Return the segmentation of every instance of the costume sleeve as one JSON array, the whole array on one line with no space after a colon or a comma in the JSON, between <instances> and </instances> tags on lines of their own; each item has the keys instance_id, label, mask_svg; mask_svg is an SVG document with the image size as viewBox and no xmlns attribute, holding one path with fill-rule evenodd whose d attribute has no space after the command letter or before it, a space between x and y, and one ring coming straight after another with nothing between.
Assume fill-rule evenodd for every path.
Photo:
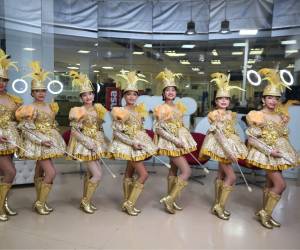
<instances>
[{"instance_id":1,"label":"costume sleeve","mask_svg":"<svg viewBox=\"0 0 300 250\"><path fill-rule=\"evenodd\" d=\"M117 120L113 121L113 127L112 125L113 130L113 134L114 138L116 138L122 142L128 145L132 146L135 142L134 140L130 138L126 133L125 135L124 124L123 125L122 121L115 121Z\"/></svg>"}]
</instances>

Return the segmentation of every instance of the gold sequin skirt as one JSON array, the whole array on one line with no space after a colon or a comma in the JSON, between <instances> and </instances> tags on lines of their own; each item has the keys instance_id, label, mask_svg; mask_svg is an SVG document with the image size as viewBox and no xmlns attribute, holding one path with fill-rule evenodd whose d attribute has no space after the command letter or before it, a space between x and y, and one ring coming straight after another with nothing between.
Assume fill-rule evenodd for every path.
<instances>
[{"instance_id":1,"label":"gold sequin skirt","mask_svg":"<svg viewBox=\"0 0 300 250\"><path fill-rule=\"evenodd\" d=\"M16 128L16 125L14 124L10 124L12 125L6 128L0 128L0 133L2 136L7 138L9 142L4 143L0 143L0 156L9 155L13 154L18 151L18 149L15 145L15 144L19 145L21 140L20 141L20 136Z\"/></svg>"},{"instance_id":2,"label":"gold sequin skirt","mask_svg":"<svg viewBox=\"0 0 300 250\"><path fill-rule=\"evenodd\" d=\"M91 161L98 160L101 158L109 158L109 153L107 152L108 148L107 142L106 142L104 134L102 131L98 131L95 137L96 138L90 139L97 145L97 149L96 152L90 150L81 143L73 136L70 137L70 140L67 148L67 152L79 159L85 161ZM67 159L71 159L69 156Z\"/></svg>"},{"instance_id":3,"label":"gold sequin skirt","mask_svg":"<svg viewBox=\"0 0 300 250\"><path fill-rule=\"evenodd\" d=\"M284 170L293 167L295 167L300 164L300 161L299 156L288 140L285 138L279 138L276 142L273 148L280 150L286 159L282 158L277 158L270 156L268 156L264 154L255 148L253 147L249 147L249 151L248 155L246 159L246 162L249 167L254 166L262 169L278 171L279 170Z\"/></svg>"},{"instance_id":4,"label":"gold sequin skirt","mask_svg":"<svg viewBox=\"0 0 300 250\"><path fill-rule=\"evenodd\" d=\"M227 164L231 163L231 160L229 160L221 144L220 144L212 133L208 133L205 138L200 151L199 158L202 162L203 161L210 159L210 158L221 163ZM241 141L240 137L234 134L233 134L226 138L226 144L227 146L236 157L237 155L237 159L245 159L247 156L248 151L246 145Z\"/></svg>"},{"instance_id":5,"label":"gold sequin skirt","mask_svg":"<svg viewBox=\"0 0 300 250\"><path fill-rule=\"evenodd\" d=\"M116 138L114 138L109 147L109 152L111 156L111 158L115 159L119 159L131 161L141 161L146 159L157 153L157 148L150 137L148 135L145 131L138 131L134 137L133 136L133 141L138 142L145 146L146 148L147 149L137 150L135 149L131 146L122 142Z\"/></svg>"},{"instance_id":6,"label":"gold sequin skirt","mask_svg":"<svg viewBox=\"0 0 300 250\"><path fill-rule=\"evenodd\" d=\"M197 149L197 144L190 133L185 127L182 127L178 129L178 138L183 142L184 146L183 148L178 148L175 144L168 140L167 140L160 136L157 136L155 140L158 148L158 155L161 155L175 157L182 156L194 151Z\"/></svg>"},{"instance_id":7,"label":"gold sequin skirt","mask_svg":"<svg viewBox=\"0 0 300 250\"><path fill-rule=\"evenodd\" d=\"M37 144L26 138L23 139L23 148L27 151L20 151L20 158L34 160L42 160L56 158L64 157L65 153L63 152L66 150L66 146L65 142L62 137L57 130L53 129L52 129L46 134L44 134L36 130L33 130L33 133L43 140L50 140L53 144L55 146L48 147Z\"/></svg>"}]
</instances>

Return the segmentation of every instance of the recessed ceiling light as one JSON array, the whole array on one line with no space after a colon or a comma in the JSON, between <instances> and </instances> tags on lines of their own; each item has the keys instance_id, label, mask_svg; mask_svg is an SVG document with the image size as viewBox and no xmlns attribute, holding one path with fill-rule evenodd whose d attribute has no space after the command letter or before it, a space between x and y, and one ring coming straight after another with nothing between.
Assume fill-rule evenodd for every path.
<instances>
[{"instance_id":1,"label":"recessed ceiling light","mask_svg":"<svg viewBox=\"0 0 300 250\"><path fill-rule=\"evenodd\" d=\"M76 70L80 68L73 66L69 66L66 68Z\"/></svg>"},{"instance_id":2,"label":"recessed ceiling light","mask_svg":"<svg viewBox=\"0 0 300 250\"><path fill-rule=\"evenodd\" d=\"M263 53L264 49L265 48L253 48L251 49L249 54L252 55L261 55Z\"/></svg>"},{"instance_id":3,"label":"recessed ceiling light","mask_svg":"<svg viewBox=\"0 0 300 250\"><path fill-rule=\"evenodd\" d=\"M199 71L201 70L197 67L192 67L192 71Z\"/></svg>"},{"instance_id":4,"label":"recessed ceiling light","mask_svg":"<svg viewBox=\"0 0 300 250\"><path fill-rule=\"evenodd\" d=\"M186 53L176 53L176 51L165 51L164 54L170 57L181 57L186 56Z\"/></svg>"},{"instance_id":5,"label":"recessed ceiling light","mask_svg":"<svg viewBox=\"0 0 300 250\"><path fill-rule=\"evenodd\" d=\"M80 66L80 63L75 64L78 66Z\"/></svg>"},{"instance_id":6,"label":"recessed ceiling light","mask_svg":"<svg viewBox=\"0 0 300 250\"><path fill-rule=\"evenodd\" d=\"M195 47L197 45L193 44L184 44L180 47L182 48L191 49Z\"/></svg>"},{"instance_id":7,"label":"recessed ceiling light","mask_svg":"<svg viewBox=\"0 0 300 250\"><path fill-rule=\"evenodd\" d=\"M133 55L143 55L145 53L141 51L135 51L134 50Z\"/></svg>"},{"instance_id":8,"label":"recessed ceiling light","mask_svg":"<svg viewBox=\"0 0 300 250\"><path fill-rule=\"evenodd\" d=\"M235 51L231 53L233 54L231 55L243 55L243 51Z\"/></svg>"},{"instance_id":9,"label":"recessed ceiling light","mask_svg":"<svg viewBox=\"0 0 300 250\"><path fill-rule=\"evenodd\" d=\"M284 40L286 41L281 41L281 44L284 45L292 45L297 43L297 41L295 40Z\"/></svg>"},{"instance_id":10,"label":"recessed ceiling light","mask_svg":"<svg viewBox=\"0 0 300 250\"><path fill-rule=\"evenodd\" d=\"M180 63L184 65L187 65L192 64L187 60L180 60Z\"/></svg>"},{"instance_id":11,"label":"recessed ceiling light","mask_svg":"<svg viewBox=\"0 0 300 250\"><path fill-rule=\"evenodd\" d=\"M233 43L233 46L236 47L245 47L246 43L241 42L239 43Z\"/></svg>"},{"instance_id":12,"label":"recessed ceiling light","mask_svg":"<svg viewBox=\"0 0 300 250\"><path fill-rule=\"evenodd\" d=\"M95 43L94 46L97 47L98 45L98 43Z\"/></svg>"},{"instance_id":13,"label":"recessed ceiling light","mask_svg":"<svg viewBox=\"0 0 300 250\"><path fill-rule=\"evenodd\" d=\"M239 32L240 35L256 35L258 31L257 29L241 29Z\"/></svg>"},{"instance_id":14,"label":"recessed ceiling light","mask_svg":"<svg viewBox=\"0 0 300 250\"><path fill-rule=\"evenodd\" d=\"M147 48L152 48L152 44L144 44L144 47Z\"/></svg>"},{"instance_id":15,"label":"recessed ceiling light","mask_svg":"<svg viewBox=\"0 0 300 250\"><path fill-rule=\"evenodd\" d=\"M254 64L256 62L255 59L249 59L248 62L248 64Z\"/></svg>"},{"instance_id":16,"label":"recessed ceiling light","mask_svg":"<svg viewBox=\"0 0 300 250\"><path fill-rule=\"evenodd\" d=\"M22 49L25 51L35 51L37 49L33 48L27 47Z\"/></svg>"},{"instance_id":17,"label":"recessed ceiling light","mask_svg":"<svg viewBox=\"0 0 300 250\"><path fill-rule=\"evenodd\" d=\"M297 52L299 51L296 49L292 49L284 51L288 54L298 53Z\"/></svg>"},{"instance_id":18,"label":"recessed ceiling light","mask_svg":"<svg viewBox=\"0 0 300 250\"><path fill-rule=\"evenodd\" d=\"M189 88L191 86L188 84L184 86L186 87L184 88Z\"/></svg>"},{"instance_id":19,"label":"recessed ceiling light","mask_svg":"<svg viewBox=\"0 0 300 250\"><path fill-rule=\"evenodd\" d=\"M76 52L83 54L87 54L91 52L87 50L86 50L79 50Z\"/></svg>"},{"instance_id":20,"label":"recessed ceiling light","mask_svg":"<svg viewBox=\"0 0 300 250\"><path fill-rule=\"evenodd\" d=\"M201 71L199 71L198 74L201 75L205 74L205 72Z\"/></svg>"},{"instance_id":21,"label":"recessed ceiling light","mask_svg":"<svg viewBox=\"0 0 300 250\"><path fill-rule=\"evenodd\" d=\"M115 68L111 66L102 66L103 69L111 70Z\"/></svg>"},{"instance_id":22,"label":"recessed ceiling light","mask_svg":"<svg viewBox=\"0 0 300 250\"><path fill-rule=\"evenodd\" d=\"M214 65L221 64L221 61L219 60L211 60L211 64L216 64Z\"/></svg>"},{"instance_id":23,"label":"recessed ceiling light","mask_svg":"<svg viewBox=\"0 0 300 250\"><path fill-rule=\"evenodd\" d=\"M92 71L95 73L99 73L101 71L97 70Z\"/></svg>"},{"instance_id":24,"label":"recessed ceiling light","mask_svg":"<svg viewBox=\"0 0 300 250\"><path fill-rule=\"evenodd\" d=\"M218 53L215 48L213 51L212 49L212 53L214 56L218 56Z\"/></svg>"}]
</instances>

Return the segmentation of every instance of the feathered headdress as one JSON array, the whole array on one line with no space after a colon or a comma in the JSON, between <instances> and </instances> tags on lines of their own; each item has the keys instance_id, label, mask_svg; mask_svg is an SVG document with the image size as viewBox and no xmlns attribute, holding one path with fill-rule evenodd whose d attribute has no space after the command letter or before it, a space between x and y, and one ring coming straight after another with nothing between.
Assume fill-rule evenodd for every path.
<instances>
[{"instance_id":1,"label":"feathered headdress","mask_svg":"<svg viewBox=\"0 0 300 250\"><path fill-rule=\"evenodd\" d=\"M289 86L282 81L281 80L279 73L279 71L275 69L265 68L258 70L258 73L265 78L261 79L263 80L267 80L268 81L268 85L264 88L263 95L264 96L268 96L266 95L273 96L282 96L280 95L284 92L285 88L291 89Z\"/></svg>"},{"instance_id":2,"label":"feathered headdress","mask_svg":"<svg viewBox=\"0 0 300 250\"><path fill-rule=\"evenodd\" d=\"M47 76L52 73L51 72L45 71L42 68L39 61L33 61L29 64L30 68L31 66L32 72L24 76L23 78L28 77L32 78L31 85L31 90L46 89L45 80L47 79L51 79Z\"/></svg>"},{"instance_id":3,"label":"feathered headdress","mask_svg":"<svg viewBox=\"0 0 300 250\"><path fill-rule=\"evenodd\" d=\"M211 75L212 80L209 82L214 82L217 86L218 89L216 94L216 98L223 97L231 97L230 92L230 90L235 89L242 90L240 91L245 91L245 90L237 86L233 86L229 85L230 79L230 75L229 73L227 77L224 73L221 73L217 72L212 74Z\"/></svg>"},{"instance_id":4,"label":"feathered headdress","mask_svg":"<svg viewBox=\"0 0 300 250\"><path fill-rule=\"evenodd\" d=\"M120 79L122 80L117 82L117 87L120 88L124 92L128 91L132 91L139 92L137 91L144 88L140 86L138 84L139 81L148 83L148 81L146 80L144 75L139 73L136 73L136 71L132 71L128 72L124 70L121 70L119 75L118 73L116 76L122 78Z\"/></svg>"},{"instance_id":5,"label":"feathered headdress","mask_svg":"<svg viewBox=\"0 0 300 250\"><path fill-rule=\"evenodd\" d=\"M177 87L175 80L177 77L178 79L183 76L182 75L181 73L174 73L166 68L162 71L156 76L156 80L160 81L160 82L162 85L162 90L166 88L167 87Z\"/></svg>"},{"instance_id":6,"label":"feathered headdress","mask_svg":"<svg viewBox=\"0 0 300 250\"><path fill-rule=\"evenodd\" d=\"M9 54L8 56L1 48L0 51L0 77L5 79L9 79L8 76L8 70L11 66L12 67L16 69L17 72L18 70L18 69L16 65L16 62L12 62L9 58Z\"/></svg>"},{"instance_id":7,"label":"feathered headdress","mask_svg":"<svg viewBox=\"0 0 300 250\"><path fill-rule=\"evenodd\" d=\"M69 76L73 79L72 82L72 88L78 90L79 90L80 94L87 92L93 92L94 90L91 82L86 74L82 74L72 70L72 71L69 72Z\"/></svg>"}]
</instances>

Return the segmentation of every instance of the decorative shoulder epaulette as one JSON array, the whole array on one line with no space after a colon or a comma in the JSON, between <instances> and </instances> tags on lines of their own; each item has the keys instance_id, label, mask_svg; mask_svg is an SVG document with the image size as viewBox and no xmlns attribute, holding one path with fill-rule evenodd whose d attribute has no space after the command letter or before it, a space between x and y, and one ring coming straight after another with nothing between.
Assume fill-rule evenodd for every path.
<instances>
[{"instance_id":1,"label":"decorative shoulder epaulette","mask_svg":"<svg viewBox=\"0 0 300 250\"><path fill-rule=\"evenodd\" d=\"M111 113L114 120L119 120L125 122L127 119L128 121L129 115L129 111L122 107L115 107L113 108Z\"/></svg>"},{"instance_id":2,"label":"decorative shoulder epaulette","mask_svg":"<svg viewBox=\"0 0 300 250\"><path fill-rule=\"evenodd\" d=\"M102 104L98 103L93 106L95 107L98 117L102 120L104 120L105 115L107 111L106 109Z\"/></svg>"}]
</instances>

